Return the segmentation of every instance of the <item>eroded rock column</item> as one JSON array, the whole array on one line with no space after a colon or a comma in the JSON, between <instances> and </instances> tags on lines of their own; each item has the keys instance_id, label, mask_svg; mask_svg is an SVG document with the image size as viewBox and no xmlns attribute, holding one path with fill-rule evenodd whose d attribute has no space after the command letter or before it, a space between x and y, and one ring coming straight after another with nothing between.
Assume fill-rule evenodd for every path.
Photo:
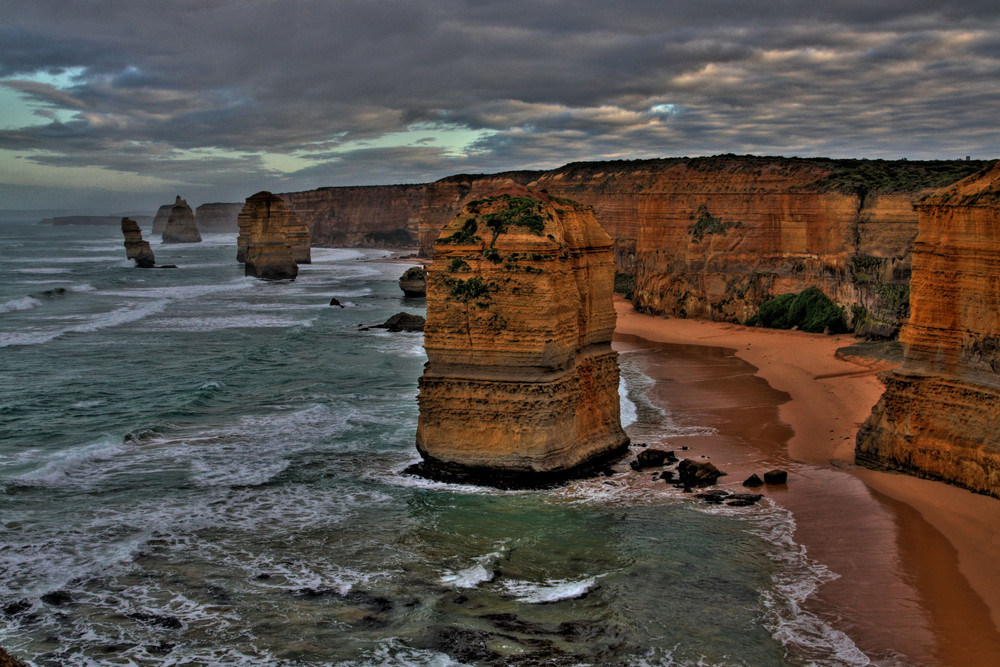
<instances>
[{"instance_id":1,"label":"eroded rock column","mask_svg":"<svg viewBox=\"0 0 1000 667\"><path fill-rule=\"evenodd\" d=\"M443 231L434 246L434 261L428 271L425 340L428 363L420 383L417 447L424 460L416 471L435 478L507 486L531 486L582 475L625 452L629 441L620 424L618 355L609 347L614 325L612 239L599 227L590 208L515 186L468 204Z\"/></svg>"}]
</instances>

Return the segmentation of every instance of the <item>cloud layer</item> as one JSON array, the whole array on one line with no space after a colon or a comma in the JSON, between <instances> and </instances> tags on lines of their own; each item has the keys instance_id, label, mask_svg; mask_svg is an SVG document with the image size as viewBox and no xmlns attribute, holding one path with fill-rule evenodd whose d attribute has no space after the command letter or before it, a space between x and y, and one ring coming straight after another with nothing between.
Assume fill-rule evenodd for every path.
<instances>
[{"instance_id":1,"label":"cloud layer","mask_svg":"<svg viewBox=\"0 0 1000 667\"><path fill-rule=\"evenodd\" d=\"M331 185L426 181L456 172L553 167L571 160L753 152L764 154L931 158L1000 157L1000 7L994 2L836 2L819 8L788 0L687 2L628 1L362 0L173 0L167 4L113 0L79 3L45 0L8 1L0 34L0 83L34 109L35 122L13 126L0 121L0 185L26 185L29 172L47 188L87 188L85 170L117 174L123 190L161 187L159 199L182 187L208 198L238 200L259 189L292 190Z\"/></svg>"}]
</instances>

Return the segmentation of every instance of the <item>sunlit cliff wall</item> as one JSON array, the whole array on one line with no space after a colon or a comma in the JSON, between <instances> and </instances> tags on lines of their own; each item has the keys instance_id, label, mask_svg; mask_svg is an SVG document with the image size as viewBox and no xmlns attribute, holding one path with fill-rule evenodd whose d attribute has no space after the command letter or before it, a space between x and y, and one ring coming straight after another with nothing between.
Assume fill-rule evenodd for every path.
<instances>
[{"instance_id":1,"label":"sunlit cliff wall","mask_svg":"<svg viewBox=\"0 0 1000 667\"><path fill-rule=\"evenodd\" d=\"M903 366L886 377L886 391L857 436L857 462L874 467L896 469L949 482L1000 498L1000 163L918 202L919 233L913 248L913 271L910 294L911 317L900 335L905 349Z\"/></svg>"}]
</instances>

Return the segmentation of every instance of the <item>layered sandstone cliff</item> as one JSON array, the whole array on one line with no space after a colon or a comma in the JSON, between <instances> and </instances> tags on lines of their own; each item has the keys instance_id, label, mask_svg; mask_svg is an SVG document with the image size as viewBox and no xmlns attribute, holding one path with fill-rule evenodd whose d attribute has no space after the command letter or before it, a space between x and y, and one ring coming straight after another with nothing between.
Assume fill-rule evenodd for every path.
<instances>
[{"instance_id":1,"label":"layered sandstone cliff","mask_svg":"<svg viewBox=\"0 0 1000 667\"><path fill-rule=\"evenodd\" d=\"M293 212L289 211L281 198L264 190L248 198L238 217L240 234L237 240L237 260L245 263L245 275L268 280L294 279L298 273L296 255L286 230L292 228L293 238L301 250L301 224ZM306 249L308 252L308 236L306 236Z\"/></svg>"},{"instance_id":2,"label":"layered sandstone cliff","mask_svg":"<svg viewBox=\"0 0 1000 667\"><path fill-rule=\"evenodd\" d=\"M172 207L162 235L162 243L188 243L201 242L202 239L195 222L194 214L187 202L178 195Z\"/></svg>"},{"instance_id":3,"label":"layered sandstone cliff","mask_svg":"<svg viewBox=\"0 0 1000 667\"><path fill-rule=\"evenodd\" d=\"M910 261L909 249L916 234L917 219L911 203L929 186L954 181L977 168L976 163L798 159L723 156L715 157L571 164L552 171L450 177L429 185L420 223L422 252L428 256L440 227L467 201L500 182L512 181L592 205L599 223L613 237L616 269L635 276L634 301L638 307L655 313L743 322L755 315L760 304L772 296L816 286L845 309L848 321L863 335L892 337L906 314Z\"/></svg>"},{"instance_id":4,"label":"layered sandstone cliff","mask_svg":"<svg viewBox=\"0 0 1000 667\"><path fill-rule=\"evenodd\" d=\"M426 185L411 185L332 187L309 191L280 194L291 210L297 214L308 228L313 245L324 246L410 247L417 245L417 225Z\"/></svg>"},{"instance_id":5,"label":"layered sandstone cliff","mask_svg":"<svg viewBox=\"0 0 1000 667\"><path fill-rule=\"evenodd\" d=\"M428 308L424 345L429 359L420 383L417 442L424 474L446 479L469 480L498 485L531 485L575 475L623 452L629 442L620 425L617 356L609 345L616 318L612 303L613 269L612 242L585 206L511 186L503 191L468 203L443 232L435 244L435 259L428 271Z\"/></svg>"},{"instance_id":6,"label":"layered sandstone cliff","mask_svg":"<svg viewBox=\"0 0 1000 667\"><path fill-rule=\"evenodd\" d=\"M143 240L138 221L125 217L121 219L121 226L124 238L124 243L127 259L132 259L138 267L145 268L151 268L155 266L155 258L148 241Z\"/></svg>"},{"instance_id":7,"label":"layered sandstone cliff","mask_svg":"<svg viewBox=\"0 0 1000 667\"><path fill-rule=\"evenodd\" d=\"M209 233L226 233L238 231L237 217L245 204L239 203L204 203L195 208L195 221L199 231Z\"/></svg>"},{"instance_id":8,"label":"layered sandstone cliff","mask_svg":"<svg viewBox=\"0 0 1000 667\"><path fill-rule=\"evenodd\" d=\"M903 366L886 377L886 391L857 436L856 460L868 466L895 469L943 480L1000 498L1000 359L1000 162L987 169L917 203L919 231L913 250L913 273L910 292L910 318L900 335L905 349Z\"/></svg>"}]
</instances>

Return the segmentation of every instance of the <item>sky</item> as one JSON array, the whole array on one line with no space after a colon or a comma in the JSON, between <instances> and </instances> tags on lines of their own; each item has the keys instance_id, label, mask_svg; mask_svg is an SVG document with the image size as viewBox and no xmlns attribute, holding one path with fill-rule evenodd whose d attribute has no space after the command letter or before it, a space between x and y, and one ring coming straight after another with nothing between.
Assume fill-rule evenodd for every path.
<instances>
[{"instance_id":1,"label":"sky","mask_svg":"<svg viewBox=\"0 0 1000 667\"><path fill-rule=\"evenodd\" d=\"M0 36L0 209L71 208L111 213L155 207L179 194L192 203L242 200L259 190L296 191L328 186L428 182L452 174L552 168L572 161L710 155L723 153L871 158L943 159L1000 157L1000 2L990 1L859 0L816 3L799 0L579 0L4 0Z\"/></svg>"}]
</instances>

